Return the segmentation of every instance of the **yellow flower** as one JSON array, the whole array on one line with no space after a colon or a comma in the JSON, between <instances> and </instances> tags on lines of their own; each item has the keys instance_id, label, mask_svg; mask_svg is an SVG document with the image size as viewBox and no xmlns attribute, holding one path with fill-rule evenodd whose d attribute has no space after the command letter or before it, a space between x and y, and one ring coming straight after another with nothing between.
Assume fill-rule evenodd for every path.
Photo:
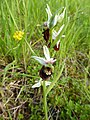
<instances>
[{"instance_id":1,"label":"yellow flower","mask_svg":"<svg viewBox=\"0 0 90 120\"><path fill-rule=\"evenodd\" d=\"M16 31L13 36L14 39L17 40L21 40L24 34L24 32L20 31Z\"/></svg>"}]
</instances>

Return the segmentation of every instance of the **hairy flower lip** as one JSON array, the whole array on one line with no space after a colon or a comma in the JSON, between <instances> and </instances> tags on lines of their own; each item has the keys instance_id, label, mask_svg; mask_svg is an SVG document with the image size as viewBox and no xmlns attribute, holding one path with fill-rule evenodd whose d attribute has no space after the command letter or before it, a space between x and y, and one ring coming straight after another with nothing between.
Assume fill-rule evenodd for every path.
<instances>
[{"instance_id":1,"label":"hairy flower lip","mask_svg":"<svg viewBox=\"0 0 90 120\"><path fill-rule=\"evenodd\" d=\"M42 32L44 40L47 42L48 42L50 35L49 28L45 29L43 29L43 32Z\"/></svg>"},{"instance_id":2,"label":"hairy flower lip","mask_svg":"<svg viewBox=\"0 0 90 120\"><path fill-rule=\"evenodd\" d=\"M49 80L52 74L52 68L44 66L43 65L39 72L40 77L44 80Z\"/></svg>"}]
</instances>

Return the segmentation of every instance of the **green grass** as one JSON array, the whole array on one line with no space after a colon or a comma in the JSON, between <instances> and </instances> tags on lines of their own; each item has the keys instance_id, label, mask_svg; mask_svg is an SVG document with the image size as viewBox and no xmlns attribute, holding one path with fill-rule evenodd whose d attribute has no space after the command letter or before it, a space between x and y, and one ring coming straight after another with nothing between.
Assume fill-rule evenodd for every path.
<instances>
[{"instance_id":1,"label":"green grass","mask_svg":"<svg viewBox=\"0 0 90 120\"><path fill-rule=\"evenodd\" d=\"M35 81L40 78L38 73L42 66L37 62L31 58L32 55L43 56L42 47L47 44L44 39L42 34L43 30L43 24L47 19L47 15L45 9L48 3L53 13L60 9L61 13L64 7L66 7L66 11L64 19L62 22L65 26L59 37L61 41L60 44L60 49L58 52L54 51L53 47L56 43L56 41L51 44L50 51L51 56L57 59L57 60L54 66L54 72L51 78L51 82L52 81L56 81L56 84L53 82L52 86L53 88L48 89L47 103L48 105L48 114L49 120L90 120L90 4L89 0L68 0L64 1L60 0L48 0L50 1L44 0L40 1L36 0L0 0L0 120L26 120L24 119L31 120L44 120L45 118L44 110L43 105L43 97L42 88L36 89L31 88ZM25 32L24 36L22 40L18 41L14 40L13 35L18 29ZM60 71L64 61L64 68L61 74ZM65 38L61 38L61 34L65 34ZM62 25L58 24L57 29Z\"/></svg>"}]
</instances>

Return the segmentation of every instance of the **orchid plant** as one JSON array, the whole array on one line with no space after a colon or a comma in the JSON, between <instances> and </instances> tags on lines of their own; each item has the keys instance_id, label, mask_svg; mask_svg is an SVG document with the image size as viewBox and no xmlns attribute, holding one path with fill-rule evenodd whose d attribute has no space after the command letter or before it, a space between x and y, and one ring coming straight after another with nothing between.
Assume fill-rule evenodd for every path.
<instances>
[{"instance_id":1,"label":"orchid plant","mask_svg":"<svg viewBox=\"0 0 90 120\"><path fill-rule=\"evenodd\" d=\"M53 65L56 61L56 59L55 59L51 57L50 58L50 53L48 48L46 48L48 47L44 45L43 48L44 55L45 57L32 56L32 58L33 58L39 62L42 66L42 67L39 72L40 78L40 80L39 81L35 81L37 82L31 87L34 88L40 88L38 87L43 86L43 99L44 105L45 115L45 119L48 120L47 102L47 95L49 92L53 87L57 81L59 79L64 67L64 64L63 64L61 69L58 75L57 74L57 79L54 79L52 82L52 83L49 81L45 81L48 80L49 80L54 70L54 66ZM60 34L64 27L64 24L62 25L58 31L57 33L54 28L57 24L57 23L62 21L64 17L65 13L65 11L66 7L60 15L57 11L55 14L52 14L50 8L48 4L47 3L46 11L48 16L48 20L45 22L44 23L44 27L46 27L42 30L45 30L41 33L45 36L43 36L47 44L47 45L51 44L51 41L47 41L50 39L54 40L58 39L59 34ZM59 50L60 42L60 38L57 42L55 47ZM60 36L63 37L64 37L64 35ZM47 89L46 86L49 86ZM50 36L51 34L51 38Z\"/></svg>"}]
</instances>

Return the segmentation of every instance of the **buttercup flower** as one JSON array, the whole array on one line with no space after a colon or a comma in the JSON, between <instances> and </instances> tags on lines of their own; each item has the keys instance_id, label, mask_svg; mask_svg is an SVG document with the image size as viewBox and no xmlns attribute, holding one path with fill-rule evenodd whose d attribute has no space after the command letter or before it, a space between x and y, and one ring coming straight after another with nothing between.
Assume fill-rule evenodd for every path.
<instances>
[{"instance_id":1,"label":"buttercup flower","mask_svg":"<svg viewBox=\"0 0 90 120\"><path fill-rule=\"evenodd\" d=\"M61 22L63 20L65 13L66 7L61 14L57 13L58 14L54 14L52 15L49 5L47 3L47 6L46 11L48 15L48 20L43 24L46 26L49 28L55 27L54 26L58 23L56 22Z\"/></svg>"},{"instance_id":2,"label":"buttercup flower","mask_svg":"<svg viewBox=\"0 0 90 120\"><path fill-rule=\"evenodd\" d=\"M43 85L43 82L42 77L38 82L33 85L32 88L37 88ZM52 83L49 81L45 81L45 85L48 86Z\"/></svg>"},{"instance_id":3,"label":"buttercup flower","mask_svg":"<svg viewBox=\"0 0 90 120\"><path fill-rule=\"evenodd\" d=\"M24 34L24 32L20 31L16 31L13 36L14 39L17 40L21 40Z\"/></svg>"},{"instance_id":4,"label":"buttercup flower","mask_svg":"<svg viewBox=\"0 0 90 120\"><path fill-rule=\"evenodd\" d=\"M48 66L48 64L52 64L57 60L53 58L50 58L50 54L48 49L47 46L43 46L43 50L44 52L45 58L36 56L32 56L32 58L33 58L39 62L41 64L45 66Z\"/></svg>"}]
</instances>

